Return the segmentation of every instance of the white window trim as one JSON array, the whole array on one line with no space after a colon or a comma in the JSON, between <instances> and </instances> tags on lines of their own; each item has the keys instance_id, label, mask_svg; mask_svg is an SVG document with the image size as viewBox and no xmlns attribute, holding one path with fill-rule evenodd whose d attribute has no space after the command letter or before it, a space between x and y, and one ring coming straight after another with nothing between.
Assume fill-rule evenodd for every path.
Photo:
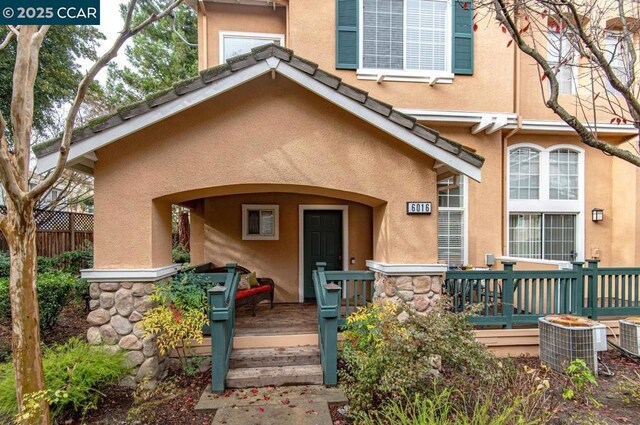
<instances>
[{"instance_id":1,"label":"white window trim","mask_svg":"<svg viewBox=\"0 0 640 425\"><path fill-rule=\"evenodd\" d=\"M514 258L509 251L510 244L509 229L509 218L512 213L539 213L576 214L576 261L584 261L585 255L585 222L586 218L585 211L585 150L578 146L569 144L559 144L545 147L532 143L519 143L508 147L507 152L507 167L505 188L507 199L507 218L505 222L506 247L507 257ZM539 199L510 199L510 154L512 150L527 147L538 150L540 154L539 187ZM578 152L578 200L557 200L549 199L549 153L557 149L567 149ZM519 259L524 262L532 260L528 258Z\"/></svg>"},{"instance_id":2,"label":"white window trim","mask_svg":"<svg viewBox=\"0 0 640 425\"><path fill-rule=\"evenodd\" d=\"M225 63L226 61L224 58L224 38L227 37L243 38L252 39L261 39L270 40L279 39L281 47L285 47L285 35L278 33L259 33L251 32L229 31L219 31L219 63Z\"/></svg>"},{"instance_id":3,"label":"white window trim","mask_svg":"<svg viewBox=\"0 0 640 425\"><path fill-rule=\"evenodd\" d=\"M343 252L343 270L349 270L349 261L350 257L349 252L349 205L311 205L301 204L299 207L299 221L298 225L299 239L299 289L299 302L304 303L304 212L308 210L337 210L342 211L342 232L343 244L342 248Z\"/></svg>"},{"instance_id":4,"label":"white window trim","mask_svg":"<svg viewBox=\"0 0 640 425\"><path fill-rule=\"evenodd\" d=\"M279 205L271 204L242 204L242 240L279 240ZM249 210L274 210L274 235L269 236L249 234L248 215Z\"/></svg>"},{"instance_id":5,"label":"white window trim","mask_svg":"<svg viewBox=\"0 0 640 425\"><path fill-rule=\"evenodd\" d=\"M447 0L447 18L445 21L445 29L446 33L445 40L445 57L446 71L429 70L421 71L414 70L382 69L363 68L363 39L364 35L363 26L364 19L363 4L363 0L358 0L358 7L359 18L358 27L358 50L358 68L356 72L357 78L361 80L374 80L380 83L384 81L407 82L424 82L430 85L439 84L449 84L453 83L454 75L452 71L452 50L453 46L452 39L453 35L452 20L452 0ZM406 65L406 25L403 24L403 60ZM404 6L403 17L406 12L406 0L403 1Z\"/></svg>"},{"instance_id":6,"label":"white window trim","mask_svg":"<svg viewBox=\"0 0 640 425\"><path fill-rule=\"evenodd\" d=\"M437 207L438 213L440 210L445 211L462 211L463 219L462 228L463 238L463 245L462 247L463 251L462 255L463 261L463 265L468 265L468 245L469 241L468 234L469 201L468 196L468 189L469 181L465 175L461 175L457 176L462 180L462 189L463 204L461 208L453 207Z\"/></svg>"}]
</instances>

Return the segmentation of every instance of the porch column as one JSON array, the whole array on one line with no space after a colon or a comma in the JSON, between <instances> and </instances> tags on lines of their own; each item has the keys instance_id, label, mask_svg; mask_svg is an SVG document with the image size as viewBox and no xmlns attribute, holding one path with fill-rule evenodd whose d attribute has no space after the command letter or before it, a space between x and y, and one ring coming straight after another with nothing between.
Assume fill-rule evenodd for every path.
<instances>
[{"instance_id":1,"label":"porch column","mask_svg":"<svg viewBox=\"0 0 640 425\"><path fill-rule=\"evenodd\" d=\"M437 263L437 189L434 181L412 190L416 193L394 198L374 209L374 259L367 261L367 267L375 273L375 299L404 303L412 309L420 313L429 312L440 299L446 266ZM432 214L407 214L407 205L408 201L423 201L432 203Z\"/></svg>"},{"instance_id":2,"label":"porch column","mask_svg":"<svg viewBox=\"0 0 640 425\"><path fill-rule=\"evenodd\" d=\"M190 262L193 264L199 264L205 262L204 250L205 240L205 229L204 206L204 201L200 200L197 207L190 209Z\"/></svg>"}]
</instances>

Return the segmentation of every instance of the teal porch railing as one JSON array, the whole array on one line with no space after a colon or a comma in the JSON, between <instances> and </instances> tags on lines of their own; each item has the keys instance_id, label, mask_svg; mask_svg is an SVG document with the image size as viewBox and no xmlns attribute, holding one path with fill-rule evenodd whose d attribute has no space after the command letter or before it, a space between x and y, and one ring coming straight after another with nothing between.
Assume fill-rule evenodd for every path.
<instances>
[{"instance_id":1,"label":"teal porch railing","mask_svg":"<svg viewBox=\"0 0 640 425\"><path fill-rule=\"evenodd\" d=\"M345 324L346 317L359 307L365 305L372 300L374 291L374 273L369 271L325 271L326 263L316 263L317 269L313 271L312 278L316 296L317 310L318 342L323 372L323 384L334 387L337 383L337 351L338 331L339 327Z\"/></svg>"},{"instance_id":2,"label":"teal porch railing","mask_svg":"<svg viewBox=\"0 0 640 425\"><path fill-rule=\"evenodd\" d=\"M509 328L516 324L536 324L539 317L551 314L573 314L594 317L640 314L640 268L598 268L598 260L587 260L587 267L581 262L572 262L572 269L540 271L525 270L513 271L514 262L503 262L503 270L479 271L448 271L442 288L450 298L454 311L462 311L471 305L480 305L478 314L469 320L478 325L498 325Z\"/></svg>"},{"instance_id":3,"label":"teal porch railing","mask_svg":"<svg viewBox=\"0 0 640 425\"><path fill-rule=\"evenodd\" d=\"M211 361L212 365L211 378L211 392L218 393L225 391L225 381L229 366L229 361L233 345L235 326L235 299L240 275L236 270L236 264L227 264L227 273L201 273L197 275L199 280L203 280L212 286L207 289L207 295L209 310L209 320L211 336Z\"/></svg>"}]
</instances>

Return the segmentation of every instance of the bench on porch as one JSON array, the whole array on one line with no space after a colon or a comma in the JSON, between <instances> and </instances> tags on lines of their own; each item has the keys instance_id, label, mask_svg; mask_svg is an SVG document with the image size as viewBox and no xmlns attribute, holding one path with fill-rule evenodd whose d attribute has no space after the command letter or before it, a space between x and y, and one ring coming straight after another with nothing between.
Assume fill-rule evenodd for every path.
<instances>
[{"instance_id":1,"label":"bench on porch","mask_svg":"<svg viewBox=\"0 0 640 425\"><path fill-rule=\"evenodd\" d=\"M256 306L261 302L266 300L270 302L270 308L273 308L273 304L275 288L275 284L273 279L265 277L258 277L257 279L259 286L248 289L238 289L235 298L235 307L247 306L252 309L252 315L256 317ZM196 274L215 273L227 273L228 269L226 266L218 267L209 262L186 268L181 272L192 272ZM241 274L248 274L252 272L243 266L236 265L235 270Z\"/></svg>"}]
</instances>

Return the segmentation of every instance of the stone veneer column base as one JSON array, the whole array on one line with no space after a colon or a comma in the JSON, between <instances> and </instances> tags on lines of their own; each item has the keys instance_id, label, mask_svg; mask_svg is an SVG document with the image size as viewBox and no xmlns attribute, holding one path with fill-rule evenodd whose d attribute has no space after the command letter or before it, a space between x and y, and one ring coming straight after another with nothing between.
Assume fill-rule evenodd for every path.
<instances>
[{"instance_id":1,"label":"stone veneer column base","mask_svg":"<svg viewBox=\"0 0 640 425\"><path fill-rule=\"evenodd\" d=\"M91 282L90 287L90 312L86 320L91 326L87 332L88 343L96 345L103 344L107 349L115 351L125 350L125 360L129 366L133 368L133 374L126 377L121 381L121 385L132 387L144 381L147 386L153 386L166 375L167 356L160 355L154 336L143 337L143 327L141 321L145 312L154 306L150 297L155 284L166 282L170 277L153 282Z\"/></svg>"},{"instance_id":2,"label":"stone veneer column base","mask_svg":"<svg viewBox=\"0 0 640 425\"><path fill-rule=\"evenodd\" d=\"M390 276L377 272L375 274L375 288L374 299L402 303L419 313L429 313L439 301L441 297L443 276L437 275L405 276Z\"/></svg>"}]
</instances>

